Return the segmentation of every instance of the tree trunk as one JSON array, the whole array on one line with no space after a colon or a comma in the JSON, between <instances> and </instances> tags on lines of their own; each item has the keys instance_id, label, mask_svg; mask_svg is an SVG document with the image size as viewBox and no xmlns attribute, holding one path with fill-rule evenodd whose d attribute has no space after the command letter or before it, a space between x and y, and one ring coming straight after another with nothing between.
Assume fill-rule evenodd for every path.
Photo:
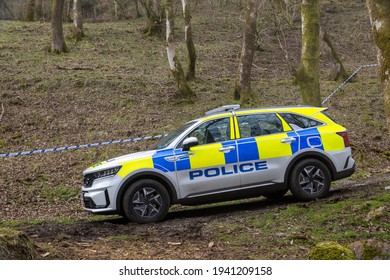
<instances>
[{"instance_id":1,"label":"tree trunk","mask_svg":"<svg viewBox=\"0 0 390 280\"><path fill-rule=\"evenodd\" d=\"M388 132L390 138L390 1L386 0L367 0L367 5L369 13L372 28L373 36L376 45L377 51L377 56L378 62L380 66L380 77L384 93L384 100L385 110Z\"/></svg>"},{"instance_id":2,"label":"tree trunk","mask_svg":"<svg viewBox=\"0 0 390 280\"><path fill-rule=\"evenodd\" d=\"M162 29L161 14L160 5L158 0L141 0L141 3L144 7L147 20L147 25L144 30L144 34L148 35L149 36L159 35L162 33Z\"/></svg>"},{"instance_id":3,"label":"tree trunk","mask_svg":"<svg viewBox=\"0 0 390 280\"><path fill-rule=\"evenodd\" d=\"M190 9L189 5L186 0L182 0L183 13L185 24L185 38L187 50L188 58L188 67L186 76L187 80L190 80L195 78L196 59L197 57L195 46L193 40L192 32L191 19Z\"/></svg>"},{"instance_id":4,"label":"tree trunk","mask_svg":"<svg viewBox=\"0 0 390 280\"><path fill-rule=\"evenodd\" d=\"M256 25L258 5L258 0L247 0L246 6L246 12L245 29L244 34L242 51L239 64L239 76L236 82L234 92L234 100L240 100L240 104L245 104L250 103L253 98L251 87L251 72L253 61L255 49L256 35Z\"/></svg>"},{"instance_id":5,"label":"tree trunk","mask_svg":"<svg viewBox=\"0 0 390 280\"><path fill-rule=\"evenodd\" d=\"M66 18L67 22L72 22L71 17L71 0L67 0L66 13Z\"/></svg>"},{"instance_id":6,"label":"tree trunk","mask_svg":"<svg viewBox=\"0 0 390 280\"><path fill-rule=\"evenodd\" d=\"M36 3L35 10L36 18L39 20L43 20L43 4L42 0L37 0Z\"/></svg>"},{"instance_id":7,"label":"tree trunk","mask_svg":"<svg viewBox=\"0 0 390 280\"><path fill-rule=\"evenodd\" d=\"M319 82L320 67L319 65L320 43L320 38L319 34L320 30L319 15L319 5L318 0L303 0L301 6L302 28L302 42L301 63L296 73L296 80L302 95L304 105L321 106L321 102Z\"/></svg>"},{"instance_id":8,"label":"tree trunk","mask_svg":"<svg viewBox=\"0 0 390 280\"><path fill-rule=\"evenodd\" d=\"M188 84L182 67L180 62L176 54L176 50L174 36L174 13L173 0L166 0L166 33L167 53L168 61L170 69L175 80L180 93L180 97L187 101L191 102L195 100L196 96Z\"/></svg>"},{"instance_id":9,"label":"tree trunk","mask_svg":"<svg viewBox=\"0 0 390 280\"><path fill-rule=\"evenodd\" d=\"M330 79L336 81L344 80L348 78L350 75L345 69L345 68L337 52L335 47L333 45L329 36L327 32L321 28L320 29L320 36L322 40L325 44L329 54L329 59L332 63L333 69L331 72Z\"/></svg>"},{"instance_id":10,"label":"tree trunk","mask_svg":"<svg viewBox=\"0 0 390 280\"><path fill-rule=\"evenodd\" d=\"M139 11L139 5L138 0L134 0L135 7L136 13L136 18L142 17L141 16L141 15Z\"/></svg>"},{"instance_id":11,"label":"tree trunk","mask_svg":"<svg viewBox=\"0 0 390 280\"><path fill-rule=\"evenodd\" d=\"M51 51L58 54L63 52L67 52L68 50L65 43L63 32L63 23L62 21L64 4L64 0L52 0L52 13L51 20L52 38L52 42Z\"/></svg>"},{"instance_id":12,"label":"tree trunk","mask_svg":"<svg viewBox=\"0 0 390 280\"><path fill-rule=\"evenodd\" d=\"M27 1L26 12L25 21L30 21L30 22L34 21L35 11L35 0L29 0Z\"/></svg>"},{"instance_id":13,"label":"tree trunk","mask_svg":"<svg viewBox=\"0 0 390 280\"><path fill-rule=\"evenodd\" d=\"M119 19L118 10L118 5L119 7L118 2L117 0L114 0L114 15L115 19Z\"/></svg>"},{"instance_id":14,"label":"tree trunk","mask_svg":"<svg viewBox=\"0 0 390 280\"><path fill-rule=\"evenodd\" d=\"M84 36L83 25L82 6L82 0L74 0L73 3L73 17L74 33L74 37L76 41L80 41Z\"/></svg>"}]
</instances>

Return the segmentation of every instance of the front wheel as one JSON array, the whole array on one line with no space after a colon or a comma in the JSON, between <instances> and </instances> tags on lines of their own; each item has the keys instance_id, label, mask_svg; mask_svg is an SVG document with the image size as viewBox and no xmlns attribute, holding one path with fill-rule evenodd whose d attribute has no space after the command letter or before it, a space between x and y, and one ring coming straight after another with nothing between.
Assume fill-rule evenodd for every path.
<instances>
[{"instance_id":1,"label":"front wheel","mask_svg":"<svg viewBox=\"0 0 390 280\"><path fill-rule=\"evenodd\" d=\"M330 188L331 182L331 175L327 166L320 161L315 159L306 159L297 163L292 170L290 177L290 189L293 195L300 200L304 201L308 201L324 197L328 194Z\"/></svg>"},{"instance_id":2,"label":"front wheel","mask_svg":"<svg viewBox=\"0 0 390 280\"><path fill-rule=\"evenodd\" d=\"M139 223L149 223L161 221L166 217L170 204L170 198L168 192L162 184L154 180L148 179L143 179L132 184L126 191L123 198L123 207L126 218L131 221Z\"/></svg>"}]
</instances>

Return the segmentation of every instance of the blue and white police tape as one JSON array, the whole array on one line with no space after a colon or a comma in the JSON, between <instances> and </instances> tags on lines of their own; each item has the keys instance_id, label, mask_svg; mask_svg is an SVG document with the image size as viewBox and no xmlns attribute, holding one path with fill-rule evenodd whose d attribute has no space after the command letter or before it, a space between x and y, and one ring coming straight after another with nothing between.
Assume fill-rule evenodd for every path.
<instances>
[{"instance_id":1,"label":"blue and white police tape","mask_svg":"<svg viewBox=\"0 0 390 280\"><path fill-rule=\"evenodd\" d=\"M117 140L109 141L105 142L101 142L89 144L77 145L60 147L58 148L40 149L28 151L15 152L3 154L0 154L0 157L12 157L24 155L32 155L36 154L52 152L59 151L66 151L74 149L80 149L84 148L95 147L104 145L108 145L120 143L124 143L141 141L148 140L158 139L167 136L167 134L160 134L162 135L148 136L142 137Z\"/></svg>"},{"instance_id":2,"label":"blue and white police tape","mask_svg":"<svg viewBox=\"0 0 390 280\"><path fill-rule=\"evenodd\" d=\"M322 105L328 101L336 92L353 78L358 72L364 68L371 67L375 67L380 66L377 64L366 64L361 66L357 69L345 80L326 98L322 101L321 105Z\"/></svg>"}]
</instances>

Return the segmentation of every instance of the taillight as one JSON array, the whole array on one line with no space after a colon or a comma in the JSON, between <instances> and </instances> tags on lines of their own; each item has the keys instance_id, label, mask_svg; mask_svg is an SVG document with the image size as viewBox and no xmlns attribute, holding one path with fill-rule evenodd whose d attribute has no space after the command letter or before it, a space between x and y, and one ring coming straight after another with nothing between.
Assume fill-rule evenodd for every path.
<instances>
[{"instance_id":1,"label":"taillight","mask_svg":"<svg viewBox=\"0 0 390 280\"><path fill-rule=\"evenodd\" d=\"M345 147L349 147L350 145L348 136L348 132L346 131L342 132L337 132L338 135L342 137L344 141L344 145Z\"/></svg>"}]
</instances>

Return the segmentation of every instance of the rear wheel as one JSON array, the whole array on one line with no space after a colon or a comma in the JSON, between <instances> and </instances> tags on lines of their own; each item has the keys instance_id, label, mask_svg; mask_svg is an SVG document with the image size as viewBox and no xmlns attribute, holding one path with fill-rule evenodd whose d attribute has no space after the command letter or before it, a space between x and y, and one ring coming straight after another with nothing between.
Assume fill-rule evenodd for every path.
<instances>
[{"instance_id":1,"label":"rear wheel","mask_svg":"<svg viewBox=\"0 0 390 280\"><path fill-rule=\"evenodd\" d=\"M142 179L132 184L126 191L123 198L123 205L124 213L127 219L139 223L148 223L161 221L166 217L170 204L170 198L168 192L162 184L154 180L148 179Z\"/></svg>"},{"instance_id":2,"label":"rear wheel","mask_svg":"<svg viewBox=\"0 0 390 280\"><path fill-rule=\"evenodd\" d=\"M320 161L315 159L305 159L305 160L298 162L294 167L291 173L290 180L290 189L293 195L300 200L304 201L308 201L323 197L327 195L329 191L331 182L331 175L327 166Z\"/></svg>"}]
</instances>

